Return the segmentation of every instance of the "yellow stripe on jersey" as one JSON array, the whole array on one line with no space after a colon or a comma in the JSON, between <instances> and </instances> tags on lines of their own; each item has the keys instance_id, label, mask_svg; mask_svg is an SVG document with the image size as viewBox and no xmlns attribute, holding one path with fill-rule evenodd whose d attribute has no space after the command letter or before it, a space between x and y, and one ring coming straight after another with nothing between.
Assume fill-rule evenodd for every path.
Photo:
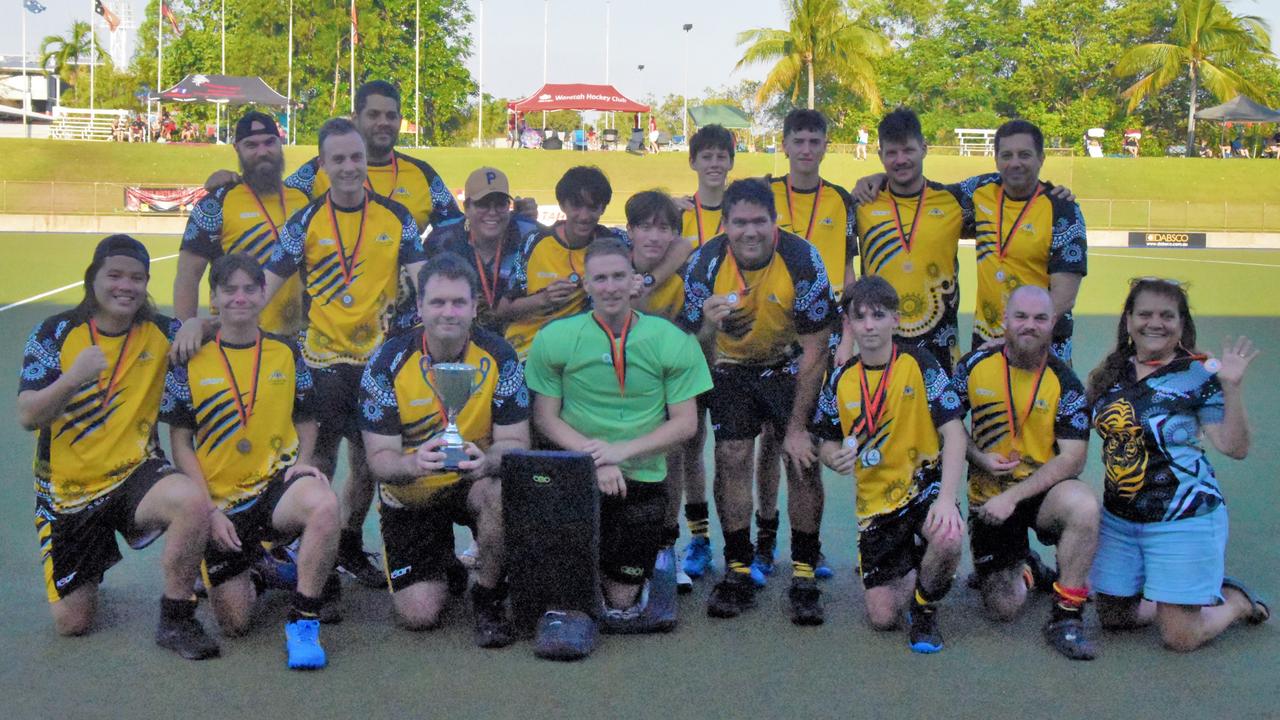
<instances>
[{"instance_id":1,"label":"yellow stripe on jersey","mask_svg":"<svg viewBox=\"0 0 1280 720\"><path fill-rule=\"evenodd\" d=\"M282 232L287 219L309 203L307 196L297 189L285 188L283 214L279 194L259 196L261 207L248 186L242 183L229 189L222 199L221 245L223 254L244 253L252 255L263 266L270 258L273 244L277 241L276 230ZM289 278L261 313L260 324L266 332L292 336L304 327L301 280L295 275ZM263 208L267 214L267 220L262 217Z\"/></svg>"},{"instance_id":2,"label":"yellow stripe on jersey","mask_svg":"<svg viewBox=\"0 0 1280 720\"><path fill-rule=\"evenodd\" d=\"M839 299L845 286L853 281L852 277L846 278L846 266L856 252L852 231L851 201L844 190L823 179L819 187L803 191L793 189L788 193L788 176L769 179L774 196L778 227L798 235L817 247L830 281L834 295Z\"/></svg>"},{"instance_id":3,"label":"yellow stripe on jersey","mask_svg":"<svg viewBox=\"0 0 1280 720\"><path fill-rule=\"evenodd\" d=\"M206 343L188 362L186 375L195 422L194 443L199 464L208 484L211 497L219 508L226 509L258 495L272 478L297 460L298 442L293 416L296 393L295 356L292 347L275 338L263 337L256 399L252 398L255 351L253 347L223 346L244 403L254 400L247 428L242 427L236 404L232 398L233 386L228 381L216 341ZM236 446L244 440L249 442L250 452L242 453Z\"/></svg>"},{"instance_id":4,"label":"yellow stripe on jersey","mask_svg":"<svg viewBox=\"0 0 1280 720\"><path fill-rule=\"evenodd\" d=\"M101 377L108 378L116 375L117 362L121 366L114 389L106 405L99 384L91 383L78 388L49 427L39 431L35 463L36 493L48 496L55 511L64 513L76 511L120 485L139 465L159 450L155 430L164 383L169 338L154 321L135 324L125 354L119 355L127 335L110 336L98 333L98 344L109 364ZM66 332L59 351L61 371L64 375L81 353L93 344L88 323L82 323Z\"/></svg>"}]
</instances>

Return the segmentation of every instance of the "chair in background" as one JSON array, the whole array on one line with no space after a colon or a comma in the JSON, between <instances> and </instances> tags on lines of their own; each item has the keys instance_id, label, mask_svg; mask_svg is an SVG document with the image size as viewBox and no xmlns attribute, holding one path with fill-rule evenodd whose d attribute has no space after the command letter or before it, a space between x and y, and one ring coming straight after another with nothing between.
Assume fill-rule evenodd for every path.
<instances>
[{"instance_id":1,"label":"chair in background","mask_svg":"<svg viewBox=\"0 0 1280 720\"><path fill-rule=\"evenodd\" d=\"M613 150L617 149L619 138L619 133L617 129L610 128L603 131L601 141L602 149Z\"/></svg>"}]
</instances>

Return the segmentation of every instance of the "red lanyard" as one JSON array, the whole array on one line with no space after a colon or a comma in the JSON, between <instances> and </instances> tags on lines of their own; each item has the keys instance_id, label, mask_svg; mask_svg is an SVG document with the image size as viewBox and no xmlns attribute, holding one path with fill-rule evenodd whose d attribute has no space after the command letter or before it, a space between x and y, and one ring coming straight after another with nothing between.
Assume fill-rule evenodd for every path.
<instances>
[{"instance_id":1,"label":"red lanyard","mask_svg":"<svg viewBox=\"0 0 1280 720\"><path fill-rule=\"evenodd\" d=\"M1031 413L1043 379L1047 363L1047 354L1043 358L1037 371L1031 393L1021 420L1018 419L1012 387L1010 364L1008 360L1007 350L1001 352L1003 361L1006 395L1006 418L1011 432L1011 441L1016 444L1017 440Z\"/></svg>"},{"instance_id":2,"label":"red lanyard","mask_svg":"<svg viewBox=\"0 0 1280 720\"><path fill-rule=\"evenodd\" d=\"M738 292L744 295L749 291L745 278L740 268L731 247L726 243L726 257L725 264L731 266L734 272L738 282ZM775 227L773 246L773 252L776 253L779 240L780 230ZM772 262L772 254L769 261Z\"/></svg>"},{"instance_id":3,"label":"red lanyard","mask_svg":"<svg viewBox=\"0 0 1280 720\"><path fill-rule=\"evenodd\" d=\"M250 193L264 218L271 228L273 234L276 241L279 242L280 238L280 232L278 227L272 219L266 209L263 203L253 188L246 184L245 187ZM279 201L282 218L282 222L287 221L288 217L285 203L284 188L282 184L279 189Z\"/></svg>"},{"instance_id":4,"label":"red lanyard","mask_svg":"<svg viewBox=\"0 0 1280 720\"><path fill-rule=\"evenodd\" d=\"M904 231L902 224L898 204L891 191L890 198L894 212L895 224L903 245L908 254L912 251L914 240L919 224L921 213L925 203L928 187L926 182L922 187L909 234Z\"/></svg>"},{"instance_id":5,"label":"red lanyard","mask_svg":"<svg viewBox=\"0 0 1280 720\"><path fill-rule=\"evenodd\" d=\"M486 301L490 309L495 308L496 294L499 282L503 252L504 237L500 237L497 244L493 264L493 271L492 284L490 284L489 275L485 268L474 240L471 241L476 267Z\"/></svg>"},{"instance_id":6,"label":"red lanyard","mask_svg":"<svg viewBox=\"0 0 1280 720\"><path fill-rule=\"evenodd\" d=\"M702 206L698 195L695 191L694 197L695 207L695 217L698 235L698 246L701 246L705 241L702 218ZM719 235L723 225L723 213L718 220L714 235Z\"/></svg>"},{"instance_id":7,"label":"red lanyard","mask_svg":"<svg viewBox=\"0 0 1280 720\"><path fill-rule=\"evenodd\" d=\"M1042 191L1041 187L1038 183L1032 195L1027 201L1017 216L1012 227L1007 234L1003 230L1004 193L1002 184L998 189L997 194L998 214L996 231L997 239L997 250L999 258L1003 260L1007 254L1016 230L1035 201Z\"/></svg>"},{"instance_id":8,"label":"red lanyard","mask_svg":"<svg viewBox=\"0 0 1280 720\"><path fill-rule=\"evenodd\" d=\"M815 199L813 205L807 228L803 238L807 241L810 240L811 235L819 208L824 183L820 180L815 195ZM793 190L789 173L786 180L787 199L788 203L789 219L793 229L795 229L795 215L793 199Z\"/></svg>"},{"instance_id":9,"label":"red lanyard","mask_svg":"<svg viewBox=\"0 0 1280 720\"><path fill-rule=\"evenodd\" d=\"M216 334L216 341L225 376L231 386L232 394L240 421L242 431L247 431L248 423L256 405L262 353L262 331L258 331L254 347L254 361L251 391L247 404L242 398L239 386L229 360L223 348L221 330Z\"/></svg>"},{"instance_id":10,"label":"red lanyard","mask_svg":"<svg viewBox=\"0 0 1280 720\"><path fill-rule=\"evenodd\" d=\"M389 192L384 196L391 197L394 195L398 185L398 158L393 150L391 161L391 165L393 170L392 183ZM367 174L366 175L365 186L369 191L377 192L374 188Z\"/></svg>"},{"instance_id":11,"label":"red lanyard","mask_svg":"<svg viewBox=\"0 0 1280 720\"><path fill-rule=\"evenodd\" d=\"M887 405L885 401L893 369L898 353L896 344L892 350L890 361L884 370L874 392L870 392L865 364L860 361L858 365L860 386L863 402L863 411L860 419L854 428L854 435L865 428L868 438L873 437L878 429L880 420L883 415Z\"/></svg>"},{"instance_id":12,"label":"red lanyard","mask_svg":"<svg viewBox=\"0 0 1280 720\"><path fill-rule=\"evenodd\" d=\"M1176 354L1168 359L1156 360L1138 360L1135 354L1134 359L1136 363L1149 367L1158 368L1163 366L1180 358ZM1183 356L1188 360L1193 361L1199 361L1203 362L1210 359L1210 355L1192 353L1180 344L1178 348L1187 354Z\"/></svg>"},{"instance_id":13,"label":"red lanyard","mask_svg":"<svg viewBox=\"0 0 1280 720\"><path fill-rule=\"evenodd\" d=\"M122 343L121 347L105 388L103 387L101 374L96 382L99 393L103 398L102 403L103 408L109 406L122 370L124 360L129 345L134 335L134 327L131 325ZM100 333L97 328L95 320L91 318L88 322L92 344L96 346L100 345Z\"/></svg>"},{"instance_id":14,"label":"red lanyard","mask_svg":"<svg viewBox=\"0 0 1280 720\"><path fill-rule=\"evenodd\" d=\"M630 312L625 321L620 335L615 335L609 326L600 320L598 316L593 311L592 316L596 323L606 334L610 342L610 355L619 387L620 395L625 396L626 369L627 367L626 344L635 314Z\"/></svg>"},{"instance_id":15,"label":"red lanyard","mask_svg":"<svg viewBox=\"0 0 1280 720\"><path fill-rule=\"evenodd\" d=\"M338 246L338 260L345 283L348 287L352 284L354 270L358 253L363 241L368 203L368 196L366 195L362 205L360 226L358 236L348 261L338 222L335 215L334 206L330 195L327 199L326 203L332 229Z\"/></svg>"}]
</instances>

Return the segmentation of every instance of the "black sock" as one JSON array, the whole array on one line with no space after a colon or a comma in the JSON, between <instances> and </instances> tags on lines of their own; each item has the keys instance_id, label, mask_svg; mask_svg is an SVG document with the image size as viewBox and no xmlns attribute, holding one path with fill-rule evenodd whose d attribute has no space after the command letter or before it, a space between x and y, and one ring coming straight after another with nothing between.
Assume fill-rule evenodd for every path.
<instances>
[{"instance_id":1,"label":"black sock","mask_svg":"<svg viewBox=\"0 0 1280 720\"><path fill-rule=\"evenodd\" d=\"M814 575L814 569L817 565L820 552L819 534L815 532L810 533L793 530L791 540L793 568L793 576L797 578L805 578L812 579Z\"/></svg>"},{"instance_id":2,"label":"black sock","mask_svg":"<svg viewBox=\"0 0 1280 720\"><path fill-rule=\"evenodd\" d=\"M672 524L664 527L663 540L663 546L668 547L673 545L679 540L680 532L679 524Z\"/></svg>"},{"instance_id":3,"label":"black sock","mask_svg":"<svg viewBox=\"0 0 1280 720\"><path fill-rule=\"evenodd\" d=\"M780 516L775 514L773 518L765 518L756 512L755 518L757 529L757 549L760 554L771 555L775 549L780 520Z\"/></svg>"},{"instance_id":4,"label":"black sock","mask_svg":"<svg viewBox=\"0 0 1280 720\"><path fill-rule=\"evenodd\" d=\"M190 599L173 599L162 596L160 604L161 612L161 619L167 621L188 619L193 617L197 604L196 600Z\"/></svg>"},{"instance_id":5,"label":"black sock","mask_svg":"<svg viewBox=\"0 0 1280 720\"><path fill-rule=\"evenodd\" d=\"M339 551L337 556L345 558L355 557L363 553L363 538L362 531L343 528L340 533Z\"/></svg>"},{"instance_id":6,"label":"black sock","mask_svg":"<svg viewBox=\"0 0 1280 720\"><path fill-rule=\"evenodd\" d=\"M338 599L341 595L341 581L338 574L335 570L328 577L322 591L322 598L326 601L332 601Z\"/></svg>"},{"instance_id":7,"label":"black sock","mask_svg":"<svg viewBox=\"0 0 1280 720\"><path fill-rule=\"evenodd\" d=\"M504 582L500 582L496 587L492 588L487 587L477 582L471 586L471 592L473 600L477 605L484 604L499 603L506 599L508 592L508 585Z\"/></svg>"},{"instance_id":8,"label":"black sock","mask_svg":"<svg viewBox=\"0 0 1280 720\"><path fill-rule=\"evenodd\" d=\"M940 587L933 589L926 589L918 577L917 579L913 600L916 607L923 609L930 609L949 592L951 585L950 579Z\"/></svg>"},{"instance_id":9,"label":"black sock","mask_svg":"<svg viewBox=\"0 0 1280 720\"><path fill-rule=\"evenodd\" d=\"M755 552L751 541L749 527L738 530L724 533L725 544L724 555L727 567L736 564L745 567L751 564Z\"/></svg>"},{"instance_id":10,"label":"black sock","mask_svg":"<svg viewBox=\"0 0 1280 720\"><path fill-rule=\"evenodd\" d=\"M288 615L288 621L293 622L302 619L317 619L325 601L323 596L315 598L309 597L296 590L293 594L291 606Z\"/></svg>"},{"instance_id":11,"label":"black sock","mask_svg":"<svg viewBox=\"0 0 1280 720\"><path fill-rule=\"evenodd\" d=\"M709 510L708 503L702 502L700 503L687 503L685 506L685 514L688 527L692 536L697 537L708 537L709 533Z\"/></svg>"}]
</instances>

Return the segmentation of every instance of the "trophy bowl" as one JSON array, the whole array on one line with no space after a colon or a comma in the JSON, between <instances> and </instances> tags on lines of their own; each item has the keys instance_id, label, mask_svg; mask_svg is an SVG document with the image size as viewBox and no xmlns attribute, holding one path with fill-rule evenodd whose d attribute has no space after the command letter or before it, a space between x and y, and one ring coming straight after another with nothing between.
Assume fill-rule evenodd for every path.
<instances>
[{"instance_id":1,"label":"trophy bowl","mask_svg":"<svg viewBox=\"0 0 1280 720\"><path fill-rule=\"evenodd\" d=\"M474 390L473 384L477 369L472 365L460 363L440 363L432 366L431 371L433 389L445 410L447 417L447 424L443 434L444 444L439 450L445 454L444 467L449 470L457 470L459 463L468 459L465 449L465 441L460 434L456 419L467 403Z\"/></svg>"}]
</instances>

